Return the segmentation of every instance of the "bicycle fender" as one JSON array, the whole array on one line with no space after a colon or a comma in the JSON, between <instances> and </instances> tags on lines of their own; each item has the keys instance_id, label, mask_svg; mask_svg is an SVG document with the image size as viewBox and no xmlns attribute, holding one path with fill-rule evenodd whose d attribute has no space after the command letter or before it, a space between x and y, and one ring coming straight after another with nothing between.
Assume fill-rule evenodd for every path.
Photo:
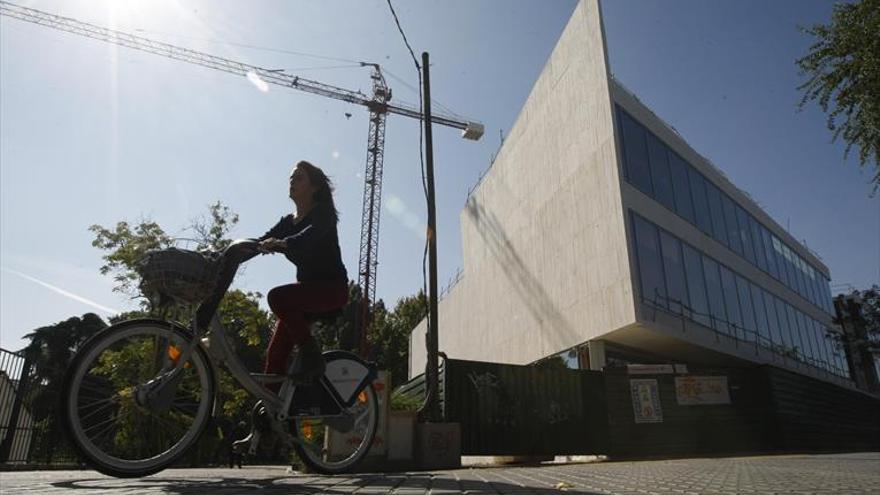
<instances>
[{"instance_id":1,"label":"bicycle fender","mask_svg":"<svg viewBox=\"0 0 880 495\"><path fill-rule=\"evenodd\" d=\"M375 363L365 361L353 353L342 351L330 351L323 354L326 364L326 370L323 378L326 388L342 406L349 407L353 405L359 394L377 377L377 368Z\"/></svg>"}]
</instances>

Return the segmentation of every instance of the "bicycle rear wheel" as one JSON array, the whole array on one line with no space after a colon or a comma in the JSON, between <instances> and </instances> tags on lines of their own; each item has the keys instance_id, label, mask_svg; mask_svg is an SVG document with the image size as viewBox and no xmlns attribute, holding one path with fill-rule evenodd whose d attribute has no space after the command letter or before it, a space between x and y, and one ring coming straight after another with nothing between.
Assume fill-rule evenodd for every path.
<instances>
[{"instance_id":1,"label":"bicycle rear wheel","mask_svg":"<svg viewBox=\"0 0 880 495\"><path fill-rule=\"evenodd\" d=\"M152 320L133 320L114 325L91 338L76 355L65 377L61 408L62 421L73 444L85 460L99 472L118 477L140 477L160 471L178 460L198 439L209 420L214 396L214 380L212 369L203 350L198 346L180 370L180 374L168 388L168 399L163 406L145 397L146 384L174 368L181 352L191 341L190 333L170 323Z\"/></svg>"},{"instance_id":2,"label":"bicycle rear wheel","mask_svg":"<svg viewBox=\"0 0 880 495\"><path fill-rule=\"evenodd\" d=\"M368 384L358 395L351 406L343 410L339 417L295 417L293 421L294 434L307 446L295 445L295 450L299 457L312 471L323 474L335 474L349 471L367 455L375 437L378 423L378 398L372 384Z\"/></svg>"}]
</instances>

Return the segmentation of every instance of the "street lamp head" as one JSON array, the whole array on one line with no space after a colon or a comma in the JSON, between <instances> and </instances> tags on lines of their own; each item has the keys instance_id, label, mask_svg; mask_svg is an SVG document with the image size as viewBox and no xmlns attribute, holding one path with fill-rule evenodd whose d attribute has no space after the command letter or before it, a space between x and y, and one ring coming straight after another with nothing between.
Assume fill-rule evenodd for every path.
<instances>
[{"instance_id":1,"label":"street lamp head","mask_svg":"<svg viewBox=\"0 0 880 495\"><path fill-rule=\"evenodd\" d=\"M462 132L462 138L476 141L480 139L484 133L484 125L480 123L474 122L468 122L466 128Z\"/></svg>"}]
</instances>

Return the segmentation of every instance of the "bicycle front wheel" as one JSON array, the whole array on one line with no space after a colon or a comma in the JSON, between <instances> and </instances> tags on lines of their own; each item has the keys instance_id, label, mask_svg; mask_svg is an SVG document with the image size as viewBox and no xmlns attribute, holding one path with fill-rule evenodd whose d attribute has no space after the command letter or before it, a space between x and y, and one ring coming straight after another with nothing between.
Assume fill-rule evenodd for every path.
<instances>
[{"instance_id":1,"label":"bicycle front wheel","mask_svg":"<svg viewBox=\"0 0 880 495\"><path fill-rule=\"evenodd\" d=\"M173 369L182 351L193 339L188 332L168 322L149 320L132 320L112 326L90 339L76 355L66 375L61 410L63 422L74 446L89 464L102 473L118 477L140 477L160 471L178 460L198 439L209 421L214 395L214 380L212 369L203 350L198 346L165 390L164 401L146 397L150 382Z\"/></svg>"}]
</instances>

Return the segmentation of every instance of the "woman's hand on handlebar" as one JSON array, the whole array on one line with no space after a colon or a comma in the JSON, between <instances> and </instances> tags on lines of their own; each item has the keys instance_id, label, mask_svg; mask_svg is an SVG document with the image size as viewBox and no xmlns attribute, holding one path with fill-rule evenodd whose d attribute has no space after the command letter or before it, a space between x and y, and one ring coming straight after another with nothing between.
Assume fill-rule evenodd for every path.
<instances>
[{"instance_id":1,"label":"woman's hand on handlebar","mask_svg":"<svg viewBox=\"0 0 880 495\"><path fill-rule=\"evenodd\" d=\"M269 238L260 242L258 249L261 253L265 254L277 252L282 252L286 250L287 245L285 241L279 239L273 238Z\"/></svg>"}]
</instances>

